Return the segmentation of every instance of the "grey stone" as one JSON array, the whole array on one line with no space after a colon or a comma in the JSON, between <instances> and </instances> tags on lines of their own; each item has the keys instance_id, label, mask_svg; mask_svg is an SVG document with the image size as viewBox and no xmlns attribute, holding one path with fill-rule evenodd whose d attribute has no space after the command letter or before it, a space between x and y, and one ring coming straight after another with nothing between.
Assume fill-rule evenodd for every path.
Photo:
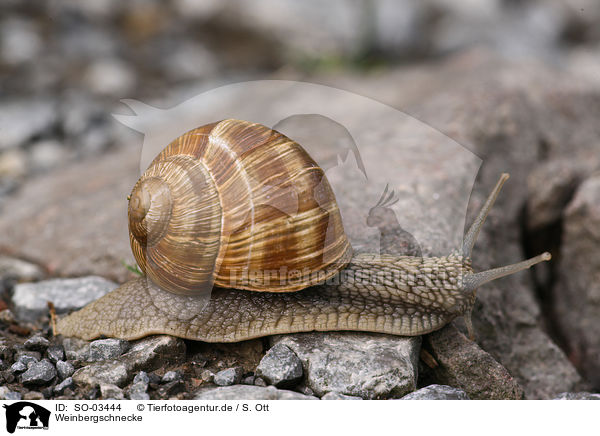
<instances>
[{"instance_id":1,"label":"grey stone","mask_svg":"<svg viewBox=\"0 0 600 436\"><path fill-rule=\"evenodd\" d=\"M169 364L182 361L185 355L185 344L182 339L164 335L147 337L132 343L128 352L121 356L120 360L126 364L129 372L146 371L151 371Z\"/></svg>"},{"instance_id":2,"label":"grey stone","mask_svg":"<svg viewBox=\"0 0 600 436\"><path fill-rule=\"evenodd\" d=\"M53 102L49 100L37 100L24 100L4 101L0 107L0 112L4 115L0 121L0 129L3 133L0 139L0 150L20 146L26 143L29 139L47 132L57 122L57 112Z\"/></svg>"},{"instance_id":3,"label":"grey stone","mask_svg":"<svg viewBox=\"0 0 600 436\"><path fill-rule=\"evenodd\" d=\"M232 368L228 368L224 370L218 372L214 377L214 383L220 386L228 386L236 384L240 382L243 374L243 369L240 367L234 367Z\"/></svg>"},{"instance_id":4,"label":"grey stone","mask_svg":"<svg viewBox=\"0 0 600 436\"><path fill-rule=\"evenodd\" d=\"M124 394L122 389L117 386L113 384L101 383L100 386L101 395L103 399L110 399L121 400L125 398Z\"/></svg>"},{"instance_id":5,"label":"grey stone","mask_svg":"<svg viewBox=\"0 0 600 436\"><path fill-rule=\"evenodd\" d=\"M167 371L163 376L161 380L162 383L168 383L173 381L180 380L182 379L182 375L180 371Z\"/></svg>"},{"instance_id":6,"label":"grey stone","mask_svg":"<svg viewBox=\"0 0 600 436\"><path fill-rule=\"evenodd\" d=\"M463 390L444 385L429 385L405 396L400 399L405 400L469 400L469 398Z\"/></svg>"},{"instance_id":7,"label":"grey stone","mask_svg":"<svg viewBox=\"0 0 600 436\"><path fill-rule=\"evenodd\" d=\"M254 381L254 385L262 387L266 387L267 385L266 381L260 377L255 377Z\"/></svg>"},{"instance_id":8,"label":"grey stone","mask_svg":"<svg viewBox=\"0 0 600 436\"><path fill-rule=\"evenodd\" d=\"M75 371L75 369L71 363L64 361L57 361L56 364L57 371L60 379L65 379L71 376Z\"/></svg>"},{"instance_id":9,"label":"grey stone","mask_svg":"<svg viewBox=\"0 0 600 436\"><path fill-rule=\"evenodd\" d=\"M45 352L48 347L50 343L47 339L41 336L34 336L25 341L24 345L26 349L41 352Z\"/></svg>"},{"instance_id":10,"label":"grey stone","mask_svg":"<svg viewBox=\"0 0 600 436\"><path fill-rule=\"evenodd\" d=\"M214 378L214 374L212 371L208 370L203 370L200 375L200 377L203 381L208 382L213 382Z\"/></svg>"},{"instance_id":11,"label":"grey stone","mask_svg":"<svg viewBox=\"0 0 600 436\"><path fill-rule=\"evenodd\" d=\"M46 352L48 357L51 361L55 363L59 361L64 360L65 356L64 350L63 346L59 345L53 345L48 347L47 352Z\"/></svg>"},{"instance_id":12,"label":"grey stone","mask_svg":"<svg viewBox=\"0 0 600 436\"><path fill-rule=\"evenodd\" d=\"M43 361L31 363L28 368L21 376L21 382L25 385L33 386L40 385L44 385L48 384L56 377L57 373L56 369L52 363L46 359L41 360Z\"/></svg>"},{"instance_id":13,"label":"grey stone","mask_svg":"<svg viewBox=\"0 0 600 436\"><path fill-rule=\"evenodd\" d=\"M582 392L566 392L558 395L554 400L600 400L600 393Z\"/></svg>"},{"instance_id":14,"label":"grey stone","mask_svg":"<svg viewBox=\"0 0 600 436\"><path fill-rule=\"evenodd\" d=\"M18 392L13 391L10 391L6 392L3 399L8 400L14 401L21 400L22 398L22 394Z\"/></svg>"},{"instance_id":15,"label":"grey stone","mask_svg":"<svg viewBox=\"0 0 600 436\"><path fill-rule=\"evenodd\" d=\"M329 392L320 398L322 399L320 400L362 400L362 398L361 397L346 395L336 392Z\"/></svg>"},{"instance_id":16,"label":"grey stone","mask_svg":"<svg viewBox=\"0 0 600 436\"><path fill-rule=\"evenodd\" d=\"M35 400L42 400L44 399L44 395L40 392L36 391L28 391L30 392L26 392L23 396L23 400L30 400L28 401Z\"/></svg>"},{"instance_id":17,"label":"grey stone","mask_svg":"<svg viewBox=\"0 0 600 436\"><path fill-rule=\"evenodd\" d=\"M37 351L19 351L14 355L15 361L21 361L27 365L28 365L33 362L37 362L37 361L41 360L41 353Z\"/></svg>"},{"instance_id":18,"label":"grey stone","mask_svg":"<svg viewBox=\"0 0 600 436\"><path fill-rule=\"evenodd\" d=\"M305 383L318 396L322 396L331 391L367 399L399 397L415 389L417 380L417 366L421 341L420 337L408 338L377 334L342 332L333 332L329 333L308 333L274 337L272 341L277 344L287 345L302 361L305 377Z\"/></svg>"},{"instance_id":19,"label":"grey stone","mask_svg":"<svg viewBox=\"0 0 600 436\"><path fill-rule=\"evenodd\" d=\"M14 304L17 317L22 320L31 321L48 312L47 301L53 302L57 313L64 313L71 310L78 309L99 298L115 288L117 284L100 277L91 276L73 279L56 279L43 281L35 283L16 284L12 300Z\"/></svg>"},{"instance_id":20,"label":"grey stone","mask_svg":"<svg viewBox=\"0 0 600 436\"><path fill-rule=\"evenodd\" d=\"M147 392L148 383L138 382L131 385L128 390L128 397L133 400L147 400L150 398Z\"/></svg>"},{"instance_id":21,"label":"grey stone","mask_svg":"<svg viewBox=\"0 0 600 436\"><path fill-rule=\"evenodd\" d=\"M150 380L147 373L144 371L140 371L139 373L134 376L133 382L134 384L139 383L144 384L147 386L149 384Z\"/></svg>"},{"instance_id":22,"label":"grey stone","mask_svg":"<svg viewBox=\"0 0 600 436\"><path fill-rule=\"evenodd\" d=\"M241 384L248 385L254 385L255 383L255 377L254 375L250 375L250 376L245 377L241 380Z\"/></svg>"},{"instance_id":23,"label":"grey stone","mask_svg":"<svg viewBox=\"0 0 600 436\"><path fill-rule=\"evenodd\" d=\"M68 158L68 155L64 147L57 140L43 140L35 143L31 146L29 162L32 171L37 172L47 171L53 168L58 167L67 162Z\"/></svg>"},{"instance_id":24,"label":"grey stone","mask_svg":"<svg viewBox=\"0 0 600 436\"><path fill-rule=\"evenodd\" d=\"M552 291L552 302L555 320L565 341L569 356L577 363L583 376L587 378L595 389L600 389L600 325L598 321L600 317L600 248L598 242L600 235L600 175L597 174L588 178L578 187L572 200L565 210L559 271L559 279ZM563 391L576 390L571 387L563 387Z\"/></svg>"},{"instance_id":25,"label":"grey stone","mask_svg":"<svg viewBox=\"0 0 600 436\"><path fill-rule=\"evenodd\" d=\"M22 282L39 280L44 276L42 269L35 264L7 256L2 255L0 258L0 278L10 278L19 281L24 281Z\"/></svg>"},{"instance_id":26,"label":"grey stone","mask_svg":"<svg viewBox=\"0 0 600 436\"><path fill-rule=\"evenodd\" d=\"M185 383L181 380L173 380L173 381L166 383L159 387L158 392L159 396L164 397L169 397L185 391L186 387L185 388Z\"/></svg>"},{"instance_id":27,"label":"grey stone","mask_svg":"<svg viewBox=\"0 0 600 436\"><path fill-rule=\"evenodd\" d=\"M241 385L203 389L195 394L194 400L318 400L318 398L304 395L296 392L278 389L273 386L264 387Z\"/></svg>"},{"instance_id":28,"label":"grey stone","mask_svg":"<svg viewBox=\"0 0 600 436\"><path fill-rule=\"evenodd\" d=\"M84 361L88 359L89 353L89 342L81 339L75 338L64 338L63 343L63 347L65 351L65 355L68 360L79 360Z\"/></svg>"},{"instance_id":29,"label":"grey stone","mask_svg":"<svg viewBox=\"0 0 600 436\"><path fill-rule=\"evenodd\" d=\"M54 392L59 395L63 393L67 389L74 389L74 383L72 377L68 377L54 387Z\"/></svg>"},{"instance_id":30,"label":"grey stone","mask_svg":"<svg viewBox=\"0 0 600 436\"><path fill-rule=\"evenodd\" d=\"M22 360L15 362L11 367L11 371L16 374L23 372L26 370L27 370L27 366Z\"/></svg>"},{"instance_id":31,"label":"grey stone","mask_svg":"<svg viewBox=\"0 0 600 436\"><path fill-rule=\"evenodd\" d=\"M123 340L110 338L108 339L97 340L90 343L88 361L95 361L112 360L117 358L129 349L129 343Z\"/></svg>"},{"instance_id":32,"label":"grey stone","mask_svg":"<svg viewBox=\"0 0 600 436\"><path fill-rule=\"evenodd\" d=\"M468 339L453 326L449 325L442 329L425 336L426 348L437 362L437 366L431 370L437 383L454 386L465 391L470 399L522 399L524 394L522 389L510 373L489 354L483 350L474 342Z\"/></svg>"},{"instance_id":33,"label":"grey stone","mask_svg":"<svg viewBox=\"0 0 600 436\"><path fill-rule=\"evenodd\" d=\"M98 387L101 383L112 384L122 387L125 385L129 377L127 365L125 363L118 361L105 361L103 362L97 362L81 368L76 371L72 376L73 380L77 385L92 388Z\"/></svg>"},{"instance_id":34,"label":"grey stone","mask_svg":"<svg viewBox=\"0 0 600 436\"><path fill-rule=\"evenodd\" d=\"M256 369L256 375L261 377L268 383L273 385L279 388L292 386L301 380L303 374L302 363L296 354L288 347L282 344L277 344L267 351L267 352L260 362Z\"/></svg>"},{"instance_id":35,"label":"grey stone","mask_svg":"<svg viewBox=\"0 0 600 436\"><path fill-rule=\"evenodd\" d=\"M16 322L16 318L10 309L6 309L2 311L0 311L0 322L2 322L6 324L12 324Z\"/></svg>"}]
</instances>

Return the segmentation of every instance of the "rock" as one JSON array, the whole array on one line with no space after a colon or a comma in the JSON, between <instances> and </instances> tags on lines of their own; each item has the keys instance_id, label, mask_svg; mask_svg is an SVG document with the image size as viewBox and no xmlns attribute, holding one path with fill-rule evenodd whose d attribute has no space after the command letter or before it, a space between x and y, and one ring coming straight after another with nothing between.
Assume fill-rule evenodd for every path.
<instances>
[{"instance_id":1,"label":"rock","mask_svg":"<svg viewBox=\"0 0 600 436\"><path fill-rule=\"evenodd\" d=\"M360 397L341 394L337 392L329 392L320 398L322 399L320 400L362 400L362 398Z\"/></svg>"},{"instance_id":2,"label":"rock","mask_svg":"<svg viewBox=\"0 0 600 436\"><path fill-rule=\"evenodd\" d=\"M57 313L63 313L80 308L104 295L117 287L116 284L103 278L94 276L72 279L55 279L32 283L16 284L12 298L15 308L15 313L20 320L31 321L35 320L40 316L48 313L47 301L53 302Z\"/></svg>"},{"instance_id":3,"label":"rock","mask_svg":"<svg viewBox=\"0 0 600 436\"><path fill-rule=\"evenodd\" d=\"M274 337L273 343L287 345L302 361L307 386L313 390L318 397L332 391L368 399L398 397L415 389L417 377L417 365L420 346L420 338L406 338L375 334L341 332L309 333Z\"/></svg>"},{"instance_id":4,"label":"rock","mask_svg":"<svg viewBox=\"0 0 600 436\"><path fill-rule=\"evenodd\" d=\"M470 399L523 399L523 390L506 369L496 361L493 357L483 350L474 342L469 340L452 325L449 325L440 330L426 335L424 348L428 350L437 362L438 366L433 369L434 378L438 383L457 387L465 391Z\"/></svg>"},{"instance_id":5,"label":"rock","mask_svg":"<svg viewBox=\"0 0 600 436\"><path fill-rule=\"evenodd\" d=\"M134 377L133 382L134 384L139 383L144 384L147 386L149 384L150 380L147 373L145 371L141 371Z\"/></svg>"},{"instance_id":6,"label":"rock","mask_svg":"<svg viewBox=\"0 0 600 436\"><path fill-rule=\"evenodd\" d=\"M147 400L150 398L148 393L146 392L148 387L147 383L139 382L131 384L128 390L128 397L133 400Z\"/></svg>"},{"instance_id":7,"label":"rock","mask_svg":"<svg viewBox=\"0 0 600 436\"><path fill-rule=\"evenodd\" d=\"M288 347L282 344L277 344L271 348L261 360L256 370L256 375L262 377L266 382L279 388L293 386L301 380L303 374L302 363L296 354Z\"/></svg>"},{"instance_id":8,"label":"rock","mask_svg":"<svg viewBox=\"0 0 600 436\"><path fill-rule=\"evenodd\" d=\"M108 399L123 400L125 397L122 389L115 385L111 384L101 383L100 386L101 395L103 399Z\"/></svg>"},{"instance_id":9,"label":"rock","mask_svg":"<svg viewBox=\"0 0 600 436\"><path fill-rule=\"evenodd\" d=\"M600 400L600 394L596 393L586 392L563 392L553 399L556 400Z\"/></svg>"},{"instance_id":10,"label":"rock","mask_svg":"<svg viewBox=\"0 0 600 436\"><path fill-rule=\"evenodd\" d=\"M11 391L7 389L2 396L2 394L0 391L0 399L13 401L17 401L22 399L22 397L21 393L17 392ZM6 387L0 387L0 389L4 388Z\"/></svg>"},{"instance_id":11,"label":"rock","mask_svg":"<svg viewBox=\"0 0 600 436\"><path fill-rule=\"evenodd\" d=\"M110 338L112 339L107 339L97 340L90 343L88 360L91 361L115 360L129 348L129 343L123 340Z\"/></svg>"},{"instance_id":12,"label":"rock","mask_svg":"<svg viewBox=\"0 0 600 436\"><path fill-rule=\"evenodd\" d=\"M64 361L58 361L57 363L56 361L56 366L58 373L60 379L65 379L71 376L75 371L75 370L72 364L68 362Z\"/></svg>"},{"instance_id":13,"label":"rock","mask_svg":"<svg viewBox=\"0 0 600 436\"><path fill-rule=\"evenodd\" d=\"M59 345L53 345L48 347L47 352L47 356L50 360L56 364L56 362L61 361L65 358L65 355L63 346Z\"/></svg>"},{"instance_id":14,"label":"rock","mask_svg":"<svg viewBox=\"0 0 600 436\"><path fill-rule=\"evenodd\" d=\"M44 359L39 362L34 362L29 365L27 370L21 376L21 381L24 385L29 386L45 385L48 384L56 377L57 373L56 369L52 363L48 359Z\"/></svg>"},{"instance_id":15,"label":"rock","mask_svg":"<svg viewBox=\"0 0 600 436\"><path fill-rule=\"evenodd\" d=\"M63 394L66 389L74 389L74 383L72 377L66 377L61 383L57 384L54 388L54 392L59 395Z\"/></svg>"},{"instance_id":16,"label":"rock","mask_svg":"<svg viewBox=\"0 0 600 436\"><path fill-rule=\"evenodd\" d=\"M28 391L30 392L26 392L23 396L23 400L42 400L44 399L44 395L40 392L36 391Z\"/></svg>"},{"instance_id":17,"label":"rock","mask_svg":"<svg viewBox=\"0 0 600 436\"><path fill-rule=\"evenodd\" d=\"M58 167L67 162L68 159L68 155L64 147L57 140L44 140L34 143L31 147L29 160L29 164L33 172L40 172L47 171L53 168Z\"/></svg>"},{"instance_id":18,"label":"rock","mask_svg":"<svg viewBox=\"0 0 600 436\"><path fill-rule=\"evenodd\" d=\"M469 400L469 398L463 390L443 385L429 385L405 396L400 399L405 400Z\"/></svg>"},{"instance_id":19,"label":"rock","mask_svg":"<svg viewBox=\"0 0 600 436\"><path fill-rule=\"evenodd\" d=\"M250 375L250 376L245 377L241 380L241 384L248 385L254 385L255 383L255 377L254 375Z\"/></svg>"},{"instance_id":20,"label":"rock","mask_svg":"<svg viewBox=\"0 0 600 436\"><path fill-rule=\"evenodd\" d=\"M598 322L600 318L600 250L598 242L600 234L600 175L597 174L588 178L578 187L572 200L565 210L559 271L559 279L552 291L552 307L556 323L565 342L571 359L580 370L583 376L587 378L595 389L600 388L600 326ZM563 388L563 391L571 391L571 388Z\"/></svg>"},{"instance_id":21,"label":"rock","mask_svg":"<svg viewBox=\"0 0 600 436\"><path fill-rule=\"evenodd\" d=\"M173 381L182 380L182 375L180 371L167 371L163 376L161 380L161 383L168 383Z\"/></svg>"},{"instance_id":22,"label":"rock","mask_svg":"<svg viewBox=\"0 0 600 436\"><path fill-rule=\"evenodd\" d=\"M255 377L254 382L254 384L255 386L266 387L267 385L266 381L260 377Z\"/></svg>"},{"instance_id":23,"label":"rock","mask_svg":"<svg viewBox=\"0 0 600 436\"><path fill-rule=\"evenodd\" d=\"M11 366L11 370L14 374L18 374L27 370L27 365L22 361L17 361Z\"/></svg>"},{"instance_id":24,"label":"rock","mask_svg":"<svg viewBox=\"0 0 600 436\"><path fill-rule=\"evenodd\" d=\"M66 358L69 360L76 360L87 361L89 354L89 342L87 341L76 338L63 338L63 345L65 352Z\"/></svg>"},{"instance_id":25,"label":"rock","mask_svg":"<svg viewBox=\"0 0 600 436\"><path fill-rule=\"evenodd\" d=\"M129 66L124 62L117 59L108 58L96 60L90 64L85 74L84 80L87 86L96 93L118 97L122 97L130 93L136 82L136 76Z\"/></svg>"},{"instance_id":26,"label":"rock","mask_svg":"<svg viewBox=\"0 0 600 436\"><path fill-rule=\"evenodd\" d=\"M213 382L214 378L214 374L212 371L208 370L203 370L200 375L201 379L202 380L206 382Z\"/></svg>"},{"instance_id":27,"label":"rock","mask_svg":"<svg viewBox=\"0 0 600 436\"><path fill-rule=\"evenodd\" d=\"M3 20L0 32L0 51L3 62L12 65L18 65L36 58L43 47L43 42L36 25L37 24L34 20L30 20L18 18L10 18L6 20Z\"/></svg>"},{"instance_id":28,"label":"rock","mask_svg":"<svg viewBox=\"0 0 600 436\"><path fill-rule=\"evenodd\" d=\"M214 383L220 386L228 386L232 385L237 384L241 381L241 378L243 374L243 369L240 367L235 367L233 368L228 368L224 370L218 372L214 377Z\"/></svg>"},{"instance_id":29,"label":"rock","mask_svg":"<svg viewBox=\"0 0 600 436\"><path fill-rule=\"evenodd\" d=\"M186 391L185 383L181 380L174 380L163 385L159 387L158 392L159 396L164 397L170 397L179 393Z\"/></svg>"},{"instance_id":30,"label":"rock","mask_svg":"<svg viewBox=\"0 0 600 436\"><path fill-rule=\"evenodd\" d=\"M48 347L50 343L47 339L41 336L34 336L25 341L24 345L26 349L41 352L45 352Z\"/></svg>"},{"instance_id":31,"label":"rock","mask_svg":"<svg viewBox=\"0 0 600 436\"><path fill-rule=\"evenodd\" d=\"M563 159L558 159L541 165L531 171L527 179L527 187L528 191L526 224L530 230L536 230L555 223L560 220L567 204L571 199L576 188L585 171L583 165L576 161L571 161Z\"/></svg>"},{"instance_id":32,"label":"rock","mask_svg":"<svg viewBox=\"0 0 600 436\"><path fill-rule=\"evenodd\" d=\"M185 344L182 339L164 335L159 336L151 336L137 341L131 344L131 347L128 352L121 356L120 360L126 364L129 372L146 371L152 371L158 368L166 366L172 363L176 363L184 359L185 353Z\"/></svg>"},{"instance_id":33,"label":"rock","mask_svg":"<svg viewBox=\"0 0 600 436\"><path fill-rule=\"evenodd\" d=\"M197 392L194 398L196 400L318 400L318 398L304 395L296 392L278 389L273 386L264 387L241 385L203 389Z\"/></svg>"},{"instance_id":34,"label":"rock","mask_svg":"<svg viewBox=\"0 0 600 436\"><path fill-rule=\"evenodd\" d=\"M6 309L1 311L0 312L0 322L7 324L12 324L16 322L16 319L14 315L10 309Z\"/></svg>"},{"instance_id":35,"label":"rock","mask_svg":"<svg viewBox=\"0 0 600 436\"><path fill-rule=\"evenodd\" d=\"M57 120L57 113L54 102L50 100L30 99L24 100L4 101L0 107L0 112L4 115L0 121L0 129L3 133L0 139L0 150L24 145L31 138L47 133L55 124Z\"/></svg>"},{"instance_id":36,"label":"rock","mask_svg":"<svg viewBox=\"0 0 600 436\"><path fill-rule=\"evenodd\" d=\"M133 263L129 243L127 225L127 204L125 198L139 176L139 153L127 146L119 150L103 154L66 167L61 172L50 172L27 182L18 194L7 199L2 208L3 218L0 223L0 232L3 236L3 245L23 257L45 266L51 274L65 276L98 275L122 282L133 276L123 265L122 261ZM78 308L101 295L95 295L82 301L72 292L70 298L77 297L75 302ZM29 116L25 114L22 122L28 122Z\"/></svg>"},{"instance_id":37,"label":"rock","mask_svg":"<svg viewBox=\"0 0 600 436\"><path fill-rule=\"evenodd\" d=\"M125 386L129 376L126 363L118 361L105 361L103 362L97 362L81 368L76 371L72 376L73 380L77 385L92 388L98 387L101 383L109 384L113 384L121 387Z\"/></svg>"},{"instance_id":38,"label":"rock","mask_svg":"<svg viewBox=\"0 0 600 436\"><path fill-rule=\"evenodd\" d=\"M18 351L15 355L14 357L15 361L21 361L27 365L28 365L33 362L38 362L41 358L41 353L37 351Z\"/></svg>"},{"instance_id":39,"label":"rock","mask_svg":"<svg viewBox=\"0 0 600 436\"><path fill-rule=\"evenodd\" d=\"M7 256L0 255L0 278L4 279L9 278L19 282L22 281L34 281L39 280L44 276L42 269L38 266L29 262Z\"/></svg>"}]
</instances>

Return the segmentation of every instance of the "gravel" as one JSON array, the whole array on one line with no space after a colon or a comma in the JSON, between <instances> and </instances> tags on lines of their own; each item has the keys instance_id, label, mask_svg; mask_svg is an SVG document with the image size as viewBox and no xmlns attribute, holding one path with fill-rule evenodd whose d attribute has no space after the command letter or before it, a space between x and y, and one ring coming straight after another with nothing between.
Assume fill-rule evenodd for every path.
<instances>
[{"instance_id":1,"label":"gravel","mask_svg":"<svg viewBox=\"0 0 600 436\"><path fill-rule=\"evenodd\" d=\"M450 386L440 385L429 385L405 396L400 399L405 400L469 400L469 398L464 391Z\"/></svg>"},{"instance_id":2,"label":"gravel","mask_svg":"<svg viewBox=\"0 0 600 436\"><path fill-rule=\"evenodd\" d=\"M219 386L228 386L236 384L240 382L243 374L243 369L240 367L234 367L232 368L228 368L224 370L218 372L214 377L214 383Z\"/></svg>"},{"instance_id":3,"label":"gravel","mask_svg":"<svg viewBox=\"0 0 600 436\"><path fill-rule=\"evenodd\" d=\"M256 369L256 375L262 377L266 382L279 388L286 387L291 387L301 380L303 374L302 363L296 354L288 347L282 344L278 344L269 349Z\"/></svg>"},{"instance_id":4,"label":"gravel","mask_svg":"<svg viewBox=\"0 0 600 436\"><path fill-rule=\"evenodd\" d=\"M241 385L230 386L204 389L198 392L194 398L196 400L318 400L318 398L313 396L308 396L292 391L278 389L273 386L264 387Z\"/></svg>"},{"instance_id":5,"label":"gravel","mask_svg":"<svg viewBox=\"0 0 600 436\"><path fill-rule=\"evenodd\" d=\"M56 364L57 371L60 379L64 379L68 378L74 374L75 370L75 369L73 365L69 362L65 361L57 361Z\"/></svg>"},{"instance_id":6,"label":"gravel","mask_svg":"<svg viewBox=\"0 0 600 436\"><path fill-rule=\"evenodd\" d=\"M129 342L117 339L104 339L102 340L97 340L90 343L88 361L99 361L116 359L129 348Z\"/></svg>"},{"instance_id":7,"label":"gravel","mask_svg":"<svg viewBox=\"0 0 600 436\"><path fill-rule=\"evenodd\" d=\"M57 373L56 369L52 363L48 359L44 359L39 362L33 362L28 365L28 369L21 376L21 381L24 385L29 386L47 385L56 377Z\"/></svg>"}]
</instances>

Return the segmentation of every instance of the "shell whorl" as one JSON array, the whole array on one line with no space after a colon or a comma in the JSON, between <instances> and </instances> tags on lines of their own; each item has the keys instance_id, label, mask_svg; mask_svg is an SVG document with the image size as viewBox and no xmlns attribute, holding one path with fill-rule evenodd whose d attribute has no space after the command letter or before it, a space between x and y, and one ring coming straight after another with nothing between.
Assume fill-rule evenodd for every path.
<instances>
[{"instance_id":1,"label":"shell whorl","mask_svg":"<svg viewBox=\"0 0 600 436\"><path fill-rule=\"evenodd\" d=\"M177 138L157 156L133 189L129 205L130 237L133 252L138 264L154 283L174 293L188 295L211 289L213 285L266 292L285 292L298 290L321 282L334 275L350 261L352 251L344 230L334 194L322 170L300 145L285 136L262 125L236 120L225 120L195 129Z\"/></svg>"}]
</instances>

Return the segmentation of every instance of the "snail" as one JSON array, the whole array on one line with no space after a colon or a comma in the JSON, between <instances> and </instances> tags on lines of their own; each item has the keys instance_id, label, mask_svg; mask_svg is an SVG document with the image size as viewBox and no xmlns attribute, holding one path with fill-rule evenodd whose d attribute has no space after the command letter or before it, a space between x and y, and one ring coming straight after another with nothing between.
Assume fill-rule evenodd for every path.
<instances>
[{"instance_id":1,"label":"snail","mask_svg":"<svg viewBox=\"0 0 600 436\"><path fill-rule=\"evenodd\" d=\"M282 134L263 125L237 120L224 120L194 129L177 138L158 155L135 185L129 199L129 227L132 250L140 268L147 276L129 281L78 311L57 320L54 327L55 334L91 339L104 335L130 340L153 334L165 334L208 342L235 342L268 335L312 331L353 330L408 336L421 335L438 329L462 315L472 338L473 330L470 319L478 288L489 281L518 272L551 258L547 252L519 263L476 273L471 267L471 252L479 232L508 175L503 173L463 240L462 251L443 257L419 257L371 254L354 254L344 230L334 194L322 170L300 145ZM198 296L210 294L209 301Z\"/></svg>"}]
</instances>

